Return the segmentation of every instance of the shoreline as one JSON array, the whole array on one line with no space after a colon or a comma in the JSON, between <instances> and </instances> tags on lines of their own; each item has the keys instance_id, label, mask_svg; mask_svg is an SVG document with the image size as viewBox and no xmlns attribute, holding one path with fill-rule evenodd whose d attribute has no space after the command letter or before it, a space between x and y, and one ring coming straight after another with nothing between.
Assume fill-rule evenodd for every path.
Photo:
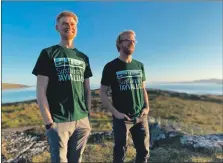
<instances>
[{"instance_id":1,"label":"shoreline","mask_svg":"<svg viewBox=\"0 0 223 163\"><path fill-rule=\"evenodd\" d=\"M145 89L148 91L148 95L150 98L150 95L155 96L152 94L159 95L170 96L174 97L190 99L206 101L217 102L223 103L223 95L209 94L198 94L188 93L173 91L150 88ZM35 102L37 103L37 99L36 98L34 99L26 100L22 101L12 102L1 103L2 106L6 106L22 104L29 104ZM99 97L99 89L93 89L91 90L92 94L92 97L97 96Z\"/></svg>"},{"instance_id":2,"label":"shoreline","mask_svg":"<svg viewBox=\"0 0 223 163\"><path fill-rule=\"evenodd\" d=\"M25 104L29 104L35 102L37 103L37 99L32 99L30 100L21 101L17 102L13 102L1 103L1 106L8 106L12 105Z\"/></svg>"},{"instance_id":3,"label":"shoreline","mask_svg":"<svg viewBox=\"0 0 223 163\"><path fill-rule=\"evenodd\" d=\"M8 90L17 89L22 89L31 87L33 86L24 85L20 84L16 84L2 83L1 91L2 90L3 91L4 89L4 91Z\"/></svg>"}]
</instances>

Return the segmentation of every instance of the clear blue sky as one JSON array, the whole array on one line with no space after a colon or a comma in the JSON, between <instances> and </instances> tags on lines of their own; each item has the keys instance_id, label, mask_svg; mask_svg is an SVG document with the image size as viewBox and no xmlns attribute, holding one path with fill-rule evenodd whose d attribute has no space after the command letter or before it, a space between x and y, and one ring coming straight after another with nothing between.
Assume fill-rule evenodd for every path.
<instances>
[{"instance_id":1,"label":"clear blue sky","mask_svg":"<svg viewBox=\"0 0 223 163\"><path fill-rule=\"evenodd\" d=\"M215 2L206 1L202 2L2 2L2 81L5 82L32 85L36 85L36 77L31 73L41 50L46 47L56 44L61 40L55 29L55 19L58 13L64 10L69 10L75 12L79 18L78 34L74 42L77 48L89 56L92 71L94 76L91 79L92 84L99 84L103 68L106 63L119 56L115 45L115 41L118 33L126 29L131 29L135 31L138 42L133 57L134 58L144 63L146 72L147 82L174 81L185 81L209 78L222 78L222 20L222 2Z\"/></svg>"}]
</instances>

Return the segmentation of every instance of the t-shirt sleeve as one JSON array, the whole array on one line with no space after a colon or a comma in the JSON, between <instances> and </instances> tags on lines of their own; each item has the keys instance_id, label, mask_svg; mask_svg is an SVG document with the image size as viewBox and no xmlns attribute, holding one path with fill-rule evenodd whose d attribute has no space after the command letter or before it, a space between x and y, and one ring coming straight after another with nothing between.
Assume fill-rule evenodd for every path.
<instances>
[{"instance_id":1,"label":"t-shirt sleeve","mask_svg":"<svg viewBox=\"0 0 223 163\"><path fill-rule=\"evenodd\" d=\"M142 81L146 81L145 73L144 66L142 63Z\"/></svg>"},{"instance_id":2,"label":"t-shirt sleeve","mask_svg":"<svg viewBox=\"0 0 223 163\"><path fill-rule=\"evenodd\" d=\"M50 70L51 62L49 57L47 51L46 51L43 49L40 54L35 65L33 70L32 73L33 74L37 76L38 75L48 76L49 78L50 74Z\"/></svg>"},{"instance_id":3,"label":"t-shirt sleeve","mask_svg":"<svg viewBox=\"0 0 223 163\"><path fill-rule=\"evenodd\" d=\"M84 79L88 78L93 76L92 73L90 65L89 59L87 56L86 61L86 66L84 74Z\"/></svg>"},{"instance_id":4,"label":"t-shirt sleeve","mask_svg":"<svg viewBox=\"0 0 223 163\"><path fill-rule=\"evenodd\" d=\"M108 66L108 64L106 64L104 68L102 73L101 84L106 86L110 86L111 84L111 75L110 70Z\"/></svg>"}]
</instances>

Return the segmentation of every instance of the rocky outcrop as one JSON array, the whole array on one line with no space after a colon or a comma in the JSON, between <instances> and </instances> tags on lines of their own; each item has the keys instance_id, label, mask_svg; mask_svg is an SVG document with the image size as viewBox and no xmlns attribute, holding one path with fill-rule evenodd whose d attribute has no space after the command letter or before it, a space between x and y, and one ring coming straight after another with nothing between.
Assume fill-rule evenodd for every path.
<instances>
[{"instance_id":1,"label":"rocky outcrop","mask_svg":"<svg viewBox=\"0 0 223 163\"><path fill-rule=\"evenodd\" d=\"M173 144L180 148L187 148L195 152L200 152L208 154L215 153L223 153L223 134L199 135L191 135L187 133L181 131L181 129L170 125L163 126L158 124L152 117L149 121L150 131L150 144L151 150L164 144ZM2 153L2 162L30 162L32 157L40 154L45 151L49 151L49 148L46 137L44 133L34 128L20 132L2 133L2 138L6 141L1 147L6 149L7 153L14 157L7 160L5 156ZM95 132L90 135L88 143L102 143L103 141L112 140L113 138L113 134L111 130L107 132Z\"/></svg>"},{"instance_id":2,"label":"rocky outcrop","mask_svg":"<svg viewBox=\"0 0 223 163\"><path fill-rule=\"evenodd\" d=\"M211 135L201 136L185 135L180 138L180 141L183 147L185 147L197 152L200 152L208 154L217 153L222 153L223 151L223 134L215 134Z\"/></svg>"},{"instance_id":3,"label":"rocky outcrop","mask_svg":"<svg viewBox=\"0 0 223 163\"><path fill-rule=\"evenodd\" d=\"M8 160L3 156L2 161L3 162L27 162L31 161L31 158L46 150L48 150L48 146L46 138L42 139L41 138L40 136L35 136L29 135L24 132L17 132L13 133L2 135L5 141L6 139L7 141L5 147L9 155L13 156L14 157Z\"/></svg>"},{"instance_id":4,"label":"rocky outcrop","mask_svg":"<svg viewBox=\"0 0 223 163\"><path fill-rule=\"evenodd\" d=\"M33 157L45 151L49 151L49 146L47 140L47 139L44 133L38 132L39 130L32 128L33 129L29 129L22 132L13 132L3 133L2 136L4 140L6 140L4 144L2 144L3 148L5 148L7 152L7 154L13 156L13 158L7 159L2 153L2 158L1 162L5 163L7 162L16 163L21 162L19 163L31 162L32 158ZM100 143L106 140L109 140L113 138L113 136L112 132L96 132L91 134L88 142L91 143Z\"/></svg>"},{"instance_id":5,"label":"rocky outcrop","mask_svg":"<svg viewBox=\"0 0 223 163\"><path fill-rule=\"evenodd\" d=\"M158 147L159 145L166 144L174 144L178 146L178 147L187 148L195 152L199 152L207 154L219 153L223 153L223 134L219 134L201 135L191 135L185 132L181 131L182 130L171 125L161 126L156 122L155 123L149 122L150 127L151 137L150 145L151 149Z\"/></svg>"}]
</instances>

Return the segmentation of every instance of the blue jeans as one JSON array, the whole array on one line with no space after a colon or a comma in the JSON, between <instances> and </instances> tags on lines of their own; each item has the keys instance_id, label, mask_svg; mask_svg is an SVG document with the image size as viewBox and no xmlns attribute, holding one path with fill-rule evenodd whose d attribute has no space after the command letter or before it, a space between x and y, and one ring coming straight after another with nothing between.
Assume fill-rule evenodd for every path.
<instances>
[{"instance_id":1,"label":"blue jeans","mask_svg":"<svg viewBox=\"0 0 223 163\"><path fill-rule=\"evenodd\" d=\"M122 119L118 119L114 117L113 118L113 125L114 137L115 145L113 151L113 162L116 163L123 163L124 161L127 148L127 143L129 131L131 132L132 137L134 145L136 149L136 163L146 163L149 157L149 136L148 115L145 115L141 118L137 118L137 121L129 122L130 121L125 121Z\"/></svg>"}]
</instances>

